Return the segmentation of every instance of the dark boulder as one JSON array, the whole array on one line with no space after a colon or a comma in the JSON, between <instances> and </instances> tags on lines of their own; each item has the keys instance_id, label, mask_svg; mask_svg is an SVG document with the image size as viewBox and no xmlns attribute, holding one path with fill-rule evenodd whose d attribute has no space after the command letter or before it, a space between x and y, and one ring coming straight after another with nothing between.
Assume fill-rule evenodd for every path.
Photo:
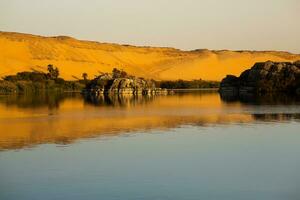
<instances>
[{"instance_id":1,"label":"dark boulder","mask_svg":"<svg viewBox=\"0 0 300 200\"><path fill-rule=\"evenodd\" d=\"M238 94L239 82L239 78L233 75L228 75L221 81L220 88L220 92L228 96L234 96Z\"/></svg>"}]
</instances>

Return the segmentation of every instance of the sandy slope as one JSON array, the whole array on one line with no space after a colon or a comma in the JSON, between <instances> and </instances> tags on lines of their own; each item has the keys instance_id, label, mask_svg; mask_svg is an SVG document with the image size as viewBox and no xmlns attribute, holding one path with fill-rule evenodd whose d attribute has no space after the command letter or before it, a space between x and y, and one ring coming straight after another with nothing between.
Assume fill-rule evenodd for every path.
<instances>
[{"instance_id":1,"label":"sandy slope","mask_svg":"<svg viewBox=\"0 0 300 200\"><path fill-rule=\"evenodd\" d=\"M45 71L48 64L53 64L60 69L62 78L73 79L73 76L80 77L83 72L88 73L89 77L92 77L100 72L110 72L114 66L125 70L134 75L157 79L197 79L201 78L207 80L220 80L227 74L234 74L238 75L244 70L252 66L255 62L271 60L276 61L289 61L300 60L300 55L291 54L286 52L229 51L212 51L206 50L186 51L170 48L140 47L77 40L73 38L64 36L54 37L44 37L27 34L4 32L0 32L0 76L27 70L40 70Z\"/></svg>"}]
</instances>

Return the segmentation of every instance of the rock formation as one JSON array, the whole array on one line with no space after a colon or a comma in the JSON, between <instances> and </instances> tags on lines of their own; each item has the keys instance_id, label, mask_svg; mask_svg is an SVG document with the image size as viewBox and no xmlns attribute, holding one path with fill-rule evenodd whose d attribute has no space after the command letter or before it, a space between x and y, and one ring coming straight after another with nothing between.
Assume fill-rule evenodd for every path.
<instances>
[{"instance_id":1,"label":"rock formation","mask_svg":"<svg viewBox=\"0 0 300 200\"><path fill-rule=\"evenodd\" d=\"M256 63L252 68L245 71L238 77L231 75L227 75L222 81L220 87L220 93L224 95L241 95L249 93L261 94L268 93L274 93L278 92L292 94L300 94L300 61L292 62L276 62L269 61L265 62Z\"/></svg>"},{"instance_id":2,"label":"rock formation","mask_svg":"<svg viewBox=\"0 0 300 200\"><path fill-rule=\"evenodd\" d=\"M150 80L146 80L142 78L137 78L132 76L116 78L108 74L104 74L100 76L99 76L94 79L88 84L87 83L86 92L87 92L97 96L101 94L108 94L112 95L113 94L122 95L126 94L133 95L147 95L167 93L167 91L160 88L156 88L154 82Z\"/></svg>"}]
</instances>

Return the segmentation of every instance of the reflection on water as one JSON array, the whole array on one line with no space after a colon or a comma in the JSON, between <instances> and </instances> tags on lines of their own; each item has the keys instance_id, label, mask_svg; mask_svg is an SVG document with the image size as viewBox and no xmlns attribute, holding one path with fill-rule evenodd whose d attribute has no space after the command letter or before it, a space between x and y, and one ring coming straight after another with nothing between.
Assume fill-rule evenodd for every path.
<instances>
[{"instance_id":1,"label":"reflection on water","mask_svg":"<svg viewBox=\"0 0 300 200\"><path fill-rule=\"evenodd\" d=\"M60 103L65 99L67 98L74 97L75 95L71 93L66 93L66 94L54 92L40 92L42 93L27 94L21 95L23 94L16 94L4 96L0 96L0 103L5 104L7 107L12 106L16 106L20 108L33 108L31 109L42 107L47 107L50 109L54 109L59 108Z\"/></svg>"},{"instance_id":2,"label":"reflection on water","mask_svg":"<svg viewBox=\"0 0 300 200\"><path fill-rule=\"evenodd\" d=\"M95 106L104 106L123 107L127 107L144 104L148 103L154 100L155 96L144 96L138 95L140 96L128 95L101 95L97 97L97 96L89 94L85 94L84 99L85 102Z\"/></svg>"},{"instance_id":3,"label":"reflection on water","mask_svg":"<svg viewBox=\"0 0 300 200\"><path fill-rule=\"evenodd\" d=\"M274 94L256 95L248 93L249 94L243 94L239 96L235 95L225 94L220 95L223 102L229 103L241 103L247 106L252 105L261 106L259 107L263 112L253 113L252 115L254 120L265 121L286 121L294 119L300 119L300 114L298 109L300 105L300 96L293 96L282 94ZM288 106L285 112L280 112L276 111L276 108L280 107L284 108L284 105ZM272 110L266 110L266 108L272 108ZM296 109L293 111L288 108Z\"/></svg>"},{"instance_id":4,"label":"reflection on water","mask_svg":"<svg viewBox=\"0 0 300 200\"><path fill-rule=\"evenodd\" d=\"M0 96L0 199L9 200L63 200L67 199L78 200L87 199L96 200L100 199L111 200L121 199L144 200L162 199L179 200L217 199L240 200L280 200L285 199L298 200L300 196L299 189L300 182L299 133L300 105L297 99L285 97L251 97L242 100L221 98L218 93L205 91L152 97L110 96L96 98L88 97L84 98L79 94L41 94L33 96L14 95L10 96Z\"/></svg>"},{"instance_id":5,"label":"reflection on water","mask_svg":"<svg viewBox=\"0 0 300 200\"><path fill-rule=\"evenodd\" d=\"M234 99L230 97L220 97L218 93L209 91L203 92L182 93L165 96L148 96L144 97L126 96L104 96L97 98L89 96L84 98L79 94L74 93L64 94L55 94L47 93L27 96L22 95L0 96L0 149L16 149L34 146L38 144L48 143L67 144L72 142L78 139L85 138L95 137L103 135L114 135L141 130L164 129L172 128L186 125L207 126L217 124L246 123L299 120L300 106L298 99L290 99L286 97L261 97L257 98L251 97L240 100Z\"/></svg>"},{"instance_id":6,"label":"reflection on water","mask_svg":"<svg viewBox=\"0 0 300 200\"><path fill-rule=\"evenodd\" d=\"M227 94L222 93L220 94L222 101L230 103L230 102L234 103L235 102L240 102L244 104L261 105L277 105L275 104L282 105L300 105L300 98L299 96L295 96L283 94L282 93L278 94L271 94L257 95L249 93L242 94L238 95Z\"/></svg>"}]
</instances>

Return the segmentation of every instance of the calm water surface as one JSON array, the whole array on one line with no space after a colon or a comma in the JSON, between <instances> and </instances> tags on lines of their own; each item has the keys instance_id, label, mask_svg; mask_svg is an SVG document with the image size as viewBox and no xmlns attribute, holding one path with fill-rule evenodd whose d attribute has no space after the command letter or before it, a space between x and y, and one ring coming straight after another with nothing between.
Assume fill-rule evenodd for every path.
<instances>
[{"instance_id":1,"label":"calm water surface","mask_svg":"<svg viewBox=\"0 0 300 200\"><path fill-rule=\"evenodd\" d=\"M217 92L195 92L163 96L139 98L123 97L84 98L79 94L70 94L58 95L52 94L0 96L0 199L7 200L103 199L107 200L120 199L159 199L182 200L215 199L296 200L300 200L300 100L281 96L237 99L225 97L222 100Z\"/></svg>"}]
</instances>

